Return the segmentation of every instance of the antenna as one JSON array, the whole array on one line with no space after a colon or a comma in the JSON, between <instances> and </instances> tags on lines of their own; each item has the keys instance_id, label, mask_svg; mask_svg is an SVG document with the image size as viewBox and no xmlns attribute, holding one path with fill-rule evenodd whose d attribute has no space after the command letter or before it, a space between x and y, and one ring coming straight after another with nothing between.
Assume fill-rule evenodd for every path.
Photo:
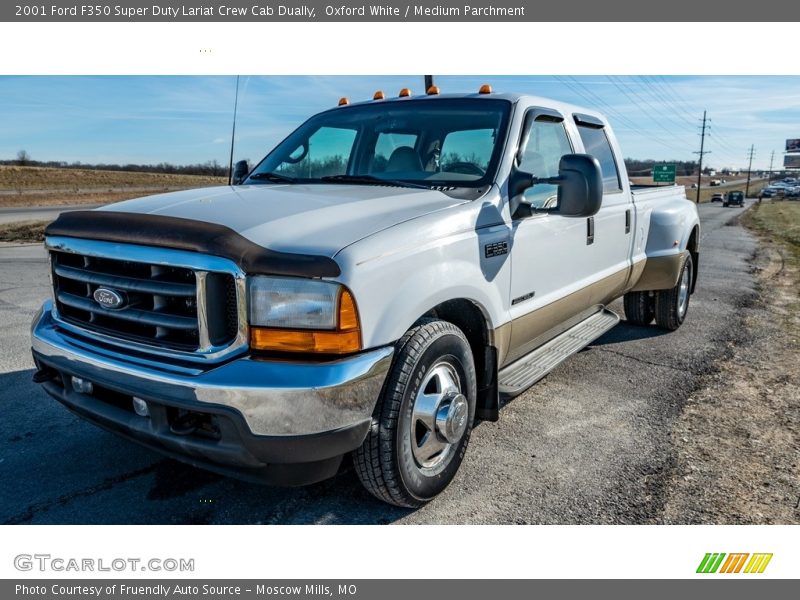
<instances>
[{"instance_id":1,"label":"antenna","mask_svg":"<svg viewBox=\"0 0 800 600\"><path fill-rule=\"evenodd\" d=\"M234 144L235 138L236 122L238 106L239 82L241 76L237 75L236 80L235 102L234 106L233 117L231 141L229 164L229 178L228 185L232 185L233 167Z\"/></svg>"}]
</instances>

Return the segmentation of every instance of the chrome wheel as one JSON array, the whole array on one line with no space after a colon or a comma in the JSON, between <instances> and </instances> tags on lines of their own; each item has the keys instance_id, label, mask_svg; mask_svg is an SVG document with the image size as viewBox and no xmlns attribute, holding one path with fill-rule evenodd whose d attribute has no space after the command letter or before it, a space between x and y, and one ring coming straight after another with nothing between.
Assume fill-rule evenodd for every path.
<instances>
[{"instance_id":1,"label":"chrome wheel","mask_svg":"<svg viewBox=\"0 0 800 600\"><path fill-rule=\"evenodd\" d=\"M678 315L682 320L687 310L689 296L692 266L690 261L688 261L685 266L681 278L678 299Z\"/></svg>"},{"instance_id":2,"label":"chrome wheel","mask_svg":"<svg viewBox=\"0 0 800 600\"><path fill-rule=\"evenodd\" d=\"M455 451L467 428L469 417L469 405L464 395L458 373L448 362L439 362L432 367L423 380L415 399L411 417L410 432L412 453L419 466L427 470L438 470L447 464Z\"/></svg>"}]
</instances>

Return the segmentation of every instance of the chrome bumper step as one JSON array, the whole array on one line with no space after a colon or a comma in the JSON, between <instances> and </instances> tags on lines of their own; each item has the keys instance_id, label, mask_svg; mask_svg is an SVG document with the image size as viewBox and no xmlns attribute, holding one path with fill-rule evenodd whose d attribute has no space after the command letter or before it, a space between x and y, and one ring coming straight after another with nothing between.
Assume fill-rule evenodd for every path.
<instances>
[{"instance_id":1,"label":"chrome bumper step","mask_svg":"<svg viewBox=\"0 0 800 600\"><path fill-rule=\"evenodd\" d=\"M603 309L501 370L498 375L500 393L509 396L517 395L538 381L569 357L582 349L611 329L619 322L620 317L612 311Z\"/></svg>"}]
</instances>

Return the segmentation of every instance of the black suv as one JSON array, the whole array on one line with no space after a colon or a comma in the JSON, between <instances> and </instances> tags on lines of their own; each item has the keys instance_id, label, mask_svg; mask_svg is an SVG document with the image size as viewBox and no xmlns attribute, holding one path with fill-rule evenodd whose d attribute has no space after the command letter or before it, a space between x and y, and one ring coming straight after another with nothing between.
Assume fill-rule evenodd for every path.
<instances>
[{"instance_id":1,"label":"black suv","mask_svg":"<svg viewBox=\"0 0 800 600\"><path fill-rule=\"evenodd\" d=\"M741 191L731 191L727 193L723 202L723 207L734 206L744 207L744 193Z\"/></svg>"}]
</instances>

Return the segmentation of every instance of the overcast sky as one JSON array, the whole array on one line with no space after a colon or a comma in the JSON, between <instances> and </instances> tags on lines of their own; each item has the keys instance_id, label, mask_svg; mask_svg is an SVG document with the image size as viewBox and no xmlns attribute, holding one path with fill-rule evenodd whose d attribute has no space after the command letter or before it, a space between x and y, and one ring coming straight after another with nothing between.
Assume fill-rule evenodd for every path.
<instances>
[{"instance_id":1,"label":"overcast sky","mask_svg":"<svg viewBox=\"0 0 800 600\"><path fill-rule=\"evenodd\" d=\"M214 160L227 165L236 77L157 76L33 77L0 77L0 159L13 159L22 148L34 159L94 163L201 163ZM475 92L482 83L491 83L495 90L530 93L595 108L605 113L615 129L626 157L663 160L695 158L699 145L699 123L705 108L712 125L705 149L712 151L706 160L712 167L744 167L751 143L756 149L754 168L768 168L771 151L775 151L775 167L782 166L785 138L800 138L800 77L698 76L435 76L442 92ZM339 97L347 96L353 101L368 100L378 88L393 96L403 87L422 93L423 76L241 76L235 158L256 161L308 116L335 105Z\"/></svg>"}]
</instances>

